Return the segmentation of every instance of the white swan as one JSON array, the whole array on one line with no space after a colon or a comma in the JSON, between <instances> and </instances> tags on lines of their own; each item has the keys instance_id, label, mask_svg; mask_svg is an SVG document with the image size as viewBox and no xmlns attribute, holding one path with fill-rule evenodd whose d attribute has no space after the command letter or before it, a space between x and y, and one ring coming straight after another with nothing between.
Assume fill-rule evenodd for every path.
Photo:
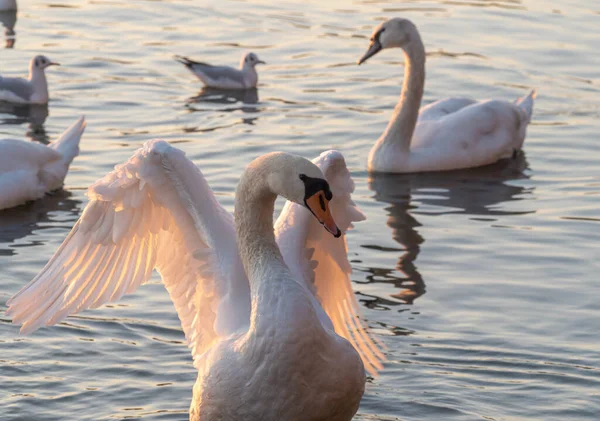
<instances>
[{"instance_id":1,"label":"white swan","mask_svg":"<svg viewBox=\"0 0 600 421\"><path fill-rule=\"evenodd\" d=\"M9 139L0 139L0 210L22 204L28 201L40 198L46 193L62 187L65 178L70 164L79 151L79 142L86 125L83 115L55 141L46 146L40 143Z\"/></svg>"},{"instance_id":2,"label":"white swan","mask_svg":"<svg viewBox=\"0 0 600 421\"><path fill-rule=\"evenodd\" d=\"M0 76L0 101L4 101L25 104L46 104L49 100L49 95L45 69L50 66L60 64L50 60L45 56L39 55L32 58L29 65L29 75L27 79L10 77L4 77Z\"/></svg>"},{"instance_id":3,"label":"white swan","mask_svg":"<svg viewBox=\"0 0 600 421\"><path fill-rule=\"evenodd\" d=\"M425 49L416 26L407 19L395 18L384 22L375 29L370 40L370 47L357 64L362 63L385 48L402 48L405 56L405 72L401 96L385 131L370 152L368 160L368 171L404 173L408 172L439 171L475 167L489 164L511 156L522 147L533 108L534 91L512 103L496 100L478 102L465 98L450 98L432 103L419 110L423 94L425 74Z\"/></svg>"},{"instance_id":4,"label":"white swan","mask_svg":"<svg viewBox=\"0 0 600 421\"><path fill-rule=\"evenodd\" d=\"M359 319L357 303L350 286L345 239L328 235L316 220L337 237L342 235L331 215L339 219L342 230L364 217L349 198L354 186L341 153L333 151L322 154L315 163L286 153L271 153L254 160L243 173L236 194L235 219L220 206L199 169L178 150L163 141L149 141L125 163L91 186L87 194L91 200L66 240L38 276L7 302L8 313L24 334L61 321L65 316L113 301L146 282L156 267L173 301L199 373L190 410L190 421L225 420L348 421L356 411L365 386L365 366L372 371L380 367L383 356ZM289 199L276 225L281 252L276 242L272 217L277 193Z\"/></svg>"},{"instance_id":5,"label":"white swan","mask_svg":"<svg viewBox=\"0 0 600 421\"><path fill-rule=\"evenodd\" d=\"M256 88L258 81L258 74L255 68L257 64L265 64L265 62L259 59L256 54L250 52L243 55L238 69L228 66L216 66L201 62L197 62L182 56L175 56L176 60L184 65L208 87L220 89L247 89Z\"/></svg>"}]
</instances>

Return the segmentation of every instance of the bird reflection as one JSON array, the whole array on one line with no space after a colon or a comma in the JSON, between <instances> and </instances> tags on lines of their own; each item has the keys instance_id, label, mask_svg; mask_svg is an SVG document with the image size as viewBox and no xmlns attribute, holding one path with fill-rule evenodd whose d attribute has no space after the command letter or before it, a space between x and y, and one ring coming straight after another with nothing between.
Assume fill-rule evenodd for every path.
<instances>
[{"instance_id":1,"label":"bird reflection","mask_svg":"<svg viewBox=\"0 0 600 421\"><path fill-rule=\"evenodd\" d=\"M45 121L49 114L48 104L16 104L5 102L0 102L0 114L10 114L10 117L4 116L0 116L0 124L10 124L19 125L29 123L29 127L26 136L32 140L45 144L49 144L49 138L44 127Z\"/></svg>"},{"instance_id":2,"label":"bird reflection","mask_svg":"<svg viewBox=\"0 0 600 421\"><path fill-rule=\"evenodd\" d=\"M30 235L35 231L49 227L48 222L56 222L56 216L52 213L56 211L65 212L72 216L71 220L75 221L79 215L81 201L71 198L72 194L64 190L60 189L39 199L20 206L6 209L0 211L0 256L9 256L14 254L17 247L24 247L35 244L34 240L28 244L24 244L14 245L15 241ZM66 220L63 213L58 220L62 221ZM66 223L70 226L73 223Z\"/></svg>"},{"instance_id":3,"label":"bird reflection","mask_svg":"<svg viewBox=\"0 0 600 421\"><path fill-rule=\"evenodd\" d=\"M256 105L259 100L257 88L241 90L226 90L204 87L197 95L188 99L188 108L194 111L211 111L214 109L198 108L197 105L208 104L226 105L229 106L218 110L229 112L240 110L243 112L253 113L261 111Z\"/></svg>"},{"instance_id":4,"label":"bird reflection","mask_svg":"<svg viewBox=\"0 0 600 421\"><path fill-rule=\"evenodd\" d=\"M424 215L466 214L478 218L532 213L536 211L516 211L504 210L498 205L511 201L521 200L532 192L533 188L524 187L506 184L506 181L530 178L524 171L529 167L524 154L520 153L516 158L484 167L447 172L408 174L371 174L369 178L369 187L374 193L375 200L389 204L386 210L388 214L387 224L392 230L392 238L402 246L396 269L403 275L398 277L392 269L372 268L371 279L391 283L401 291L391 296L409 304L426 292L426 284L415 263L425 239L419 234L418 229L421 225L416 216ZM392 304L385 299L385 304Z\"/></svg>"},{"instance_id":5,"label":"bird reflection","mask_svg":"<svg viewBox=\"0 0 600 421\"><path fill-rule=\"evenodd\" d=\"M14 28L16 24L17 16L17 10L11 11L0 11L0 22L5 29L5 48L13 48L16 40L16 34Z\"/></svg>"}]
</instances>

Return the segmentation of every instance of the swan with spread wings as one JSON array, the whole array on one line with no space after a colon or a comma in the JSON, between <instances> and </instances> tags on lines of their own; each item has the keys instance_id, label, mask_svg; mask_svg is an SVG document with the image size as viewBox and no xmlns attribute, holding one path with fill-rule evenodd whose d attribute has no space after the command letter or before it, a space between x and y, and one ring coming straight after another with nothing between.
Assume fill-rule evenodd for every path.
<instances>
[{"instance_id":1,"label":"swan with spread wings","mask_svg":"<svg viewBox=\"0 0 600 421\"><path fill-rule=\"evenodd\" d=\"M342 155L336 151L325 152L312 162L300 157L280 152L264 155L251 162L244 172L236 192L235 219L217 201L202 173L181 151L161 140L149 141L128 160L88 189L89 203L62 245L39 274L7 303L12 322L21 325L21 333L30 333L41 327L56 324L69 315L116 300L148 281L154 268L158 270L174 304L198 372L190 412L190 420L224 419L265 420L350 420L358 408L365 384L365 370L373 374L382 367L384 355L359 316L358 304L351 287L345 237L340 235L354 222L365 218L350 197L354 186ZM272 217L277 194L289 199L274 227Z\"/></svg>"}]
</instances>

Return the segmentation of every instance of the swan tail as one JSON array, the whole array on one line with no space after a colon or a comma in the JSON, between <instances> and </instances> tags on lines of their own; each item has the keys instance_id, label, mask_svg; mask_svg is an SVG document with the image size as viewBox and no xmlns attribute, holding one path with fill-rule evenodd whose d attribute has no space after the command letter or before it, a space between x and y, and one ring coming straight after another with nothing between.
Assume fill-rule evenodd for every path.
<instances>
[{"instance_id":1,"label":"swan tail","mask_svg":"<svg viewBox=\"0 0 600 421\"><path fill-rule=\"evenodd\" d=\"M532 90L525 96L521 97L514 101L514 104L520 107L525 113L526 119L524 122L527 124L531 121L531 117L533 112L533 108L534 100L537 95L536 90Z\"/></svg>"},{"instance_id":2,"label":"swan tail","mask_svg":"<svg viewBox=\"0 0 600 421\"><path fill-rule=\"evenodd\" d=\"M85 116L81 116L78 120L62 133L62 135L55 141L50 144L49 147L59 152L63 156L63 160L65 164L69 165L72 161L79 153L79 143L86 126Z\"/></svg>"},{"instance_id":3,"label":"swan tail","mask_svg":"<svg viewBox=\"0 0 600 421\"><path fill-rule=\"evenodd\" d=\"M72 160L79 154L79 143L86 126L85 116L81 116L76 122L63 132L61 136L56 140L47 146L57 151L62 155L62 159L50 162L44 166L39 175L39 177L45 186L47 191L56 190L62 186Z\"/></svg>"},{"instance_id":4,"label":"swan tail","mask_svg":"<svg viewBox=\"0 0 600 421\"><path fill-rule=\"evenodd\" d=\"M518 117L517 120L517 125L518 137L517 139L518 145L515 146L516 149L521 149L525 139L526 135L527 127L531 120L533 109L534 100L536 96L536 91L532 90L526 95L515 100L514 104L517 108Z\"/></svg>"}]
</instances>

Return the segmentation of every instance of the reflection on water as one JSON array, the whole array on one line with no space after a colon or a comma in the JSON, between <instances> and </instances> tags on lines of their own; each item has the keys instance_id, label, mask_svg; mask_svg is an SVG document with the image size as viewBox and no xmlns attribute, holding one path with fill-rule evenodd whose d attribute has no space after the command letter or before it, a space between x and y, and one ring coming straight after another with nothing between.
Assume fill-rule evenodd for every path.
<instances>
[{"instance_id":1,"label":"reflection on water","mask_svg":"<svg viewBox=\"0 0 600 421\"><path fill-rule=\"evenodd\" d=\"M44 124L49 114L48 104L15 104L4 102L0 102L0 114L9 114L12 116L0 116L0 124L6 124L19 125L29 123L29 127L26 133L26 137L44 144L48 144L50 140L44 127Z\"/></svg>"},{"instance_id":2,"label":"reflection on water","mask_svg":"<svg viewBox=\"0 0 600 421\"><path fill-rule=\"evenodd\" d=\"M257 88L242 90L225 90L221 89L204 87L197 95L188 99L186 106L191 112L204 112L211 113L218 112L231 113L239 111L254 115L251 117L245 117L235 122L227 124L207 127L189 127L184 130L187 133L196 133L209 132L238 125L255 125L258 119L255 115L261 111L261 108L257 106L259 100Z\"/></svg>"},{"instance_id":3,"label":"reflection on water","mask_svg":"<svg viewBox=\"0 0 600 421\"><path fill-rule=\"evenodd\" d=\"M5 29L5 48L13 48L16 40L16 34L14 28L16 24L17 18L17 11L0 11L0 22Z\"/></svg>"},{"instance_id":4,"label":"reflection on water","mask_svg":"<svg viewBox=\"0 0 600 421\"><path fill-rule=\"evenodd\" d=\"M390 204L386 209L388 215L387 224L392 230L392 238L402 246L396 268L403 276L397 276L391 269L371 268L372 274L368 280L391 283L401 291L391 296L411 305L414 300L426 292L425 283L415 264L422 244L425 240L417 230L421 225L415 215L429 215L433 216L457 213L470 215L475 219L496 220L489 217L534 213L535 211L514 211L502 209L501 205L511 201L521 200L532 193L533 187L524 187L506 184L509 180L529 179L525 171L529 166L522 152L516 158L480 168L439 173L403 174L371 174L369 180L369 188L375 192L375 200ZM380 246L367 246L362 247L382 249Z\"/></svg>"},{"instance_id":5,"label":"reflection on water","mask_svg":"<svg viewBox=\"0 0 600 421\"><path fill-rule=\"evenodd\" d=\"M0 116L0 124L7 124L20 125L26 123L30 123L25 136L33 140L47 145L50 141L44 126L45 121L49 114L48 104L15 104L4 102L0 102L0 114L9 114L12 116Z\"/></svg>"},{"instance_id":6,"label":"reflection on water","mask_svg":"<svg viewBox=\"0 0 600 421\"><path fill-rule=\"evenodd\" d=\"M259 100L257 88L241 90L227 90L204 87L197 95L188 99L188 108L193 111L214 111L214 109L200 108L194 105L211 104L225 105L229 106L218 110L229 112L240 110L244 112L253 113L261 111L256 105Z\"/></svg>"},{"instance_id":7,"label":"reflection on water","mask_svg":"<svg viewBox=\"0 0 600 421\"><path fill-rule=\"evenodd\" d=\"M15 254L15 248L36 245L35 236L27 240L27 243L14 244L15 241L30 235L35 231L44 228L47 222L54 222L56 225L55 211L66 212L75 219L79 216L80 201L71 198L71 193L62 189L46 195L42 198L17 207L6 209L0 211L0 256L9 256ZM60 220L64 220L64 214L62 214Z\"/></svg>"}]
</instances>

